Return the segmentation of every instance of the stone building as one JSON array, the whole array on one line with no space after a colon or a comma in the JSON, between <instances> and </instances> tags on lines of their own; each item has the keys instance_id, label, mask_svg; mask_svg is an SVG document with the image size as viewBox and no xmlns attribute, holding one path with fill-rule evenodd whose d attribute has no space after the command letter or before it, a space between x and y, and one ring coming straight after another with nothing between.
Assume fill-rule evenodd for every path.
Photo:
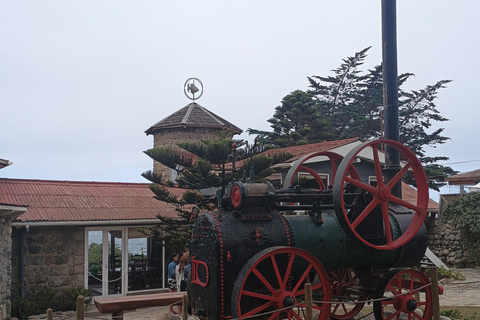
<instances>
[{"instance_id":1,"label":"stone building","mask_svg":"<svg viewBox=\"0 0 480 320\"><path fill-rule=\"evenodd\" d=\"M242 130L230 122L208 110L195 102L193 102L184 107L158 122L144 132L148 135L153 135L154 139L154 147L167 147L180 148L176 145L181 142L198 142L204 139L219 139L215 132L225 130L231 131L232 135L242 133ZM154 164L154 173L161 173L166 180L174 181L176 178L176 172L155 161Z\"/></svg>"},{"instance_id":2,"label":"stone building","mask_svg":"<svg viewBox=\"0 0 480 320\"><path fill-rule=\"evenodd\" d=\"M11 312L11 296L12 268L11 264L12 248L12 221L27 210L26 206L12 205L14 204L0 200L0 280L0 319L9 319ZM12 163L7 160L0 159L0 169L10 165Z\"/></svg>"},{"instance_id":3,"label":"stone building","mask_svg":"<svg viewBox=\"0 0 480 320\"><path fill-rule=\"evenodd\" d=\"M174 218L178 213L173 205L155 199L148 183L122 183L13 179L0 178L0 204L10 202L11 206L0 205L0 210L2 254L2 291L7 290L10 282L3 278L5 276L12 277L11 286L12 297L21 296L33 286L45 286L54 288L83 287L91 289L95 295L107 296L114 295L125 295L137 291L154 290L164 288L165 250L144 231L147 227L159 223L158 214ZM180 197L185 190L172 188L169 192ZM14 218L15 212L26 211L22 215Z\"/></svg>"}]
</instances>

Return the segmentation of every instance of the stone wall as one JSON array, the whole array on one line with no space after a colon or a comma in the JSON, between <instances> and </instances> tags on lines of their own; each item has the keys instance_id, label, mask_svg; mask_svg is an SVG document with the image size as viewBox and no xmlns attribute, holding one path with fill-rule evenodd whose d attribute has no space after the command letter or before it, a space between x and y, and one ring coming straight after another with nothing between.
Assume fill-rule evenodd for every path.
<instances>
[{"instance_id":1,"label":"stone wall","mask_svg":"<svg viewBox=\"0 0 480 320\"><path fill-rule=\"evenodd\" d=\"M10 294L11 286L11 279L12 269L10 259L12 247L12 229L11 225L12 217L0 217L0 248L1 252L0 257L0 319L6 319L10 317L11 305L11 292Z\"/></svg>"},{"instance_id":2,"label":"stone wall","mask_svg":"<svg viewBox=\"0 0 480 320\"><path fill-rule=\"evenodd\" d=\"M85 232L83 227L74 227L60 226L58 227L30 227L27 233L25 229L14 229L13 235L12 256L12 293L12 297L16 297L20 294L19 257L19 250L20 232L25 232L24 239L24 283L25 292L33 286L46 286L56 288L64 288L84 285L84 250Z\"/></svg>"},{"instance_id":3,"label":"stone wall","mask_svg":"<svg viewBox=\"0 0 480 320\"><path fill-rule=\"evenodd\" d=\"M158 130L154 133L154 147L168 147L179 148L176 144L183 142L199 142L202 140L214 140L220 138L214 132L218 131L218 128L214 128L180 127L178 128L169 128ZM153 170L156 174L162 174L165 180L171 180L170 173L170 169L157 161L154 161Z\"/></svg>"},{"instance_id":4,"label":"stone wall","mask_svg":"<svg viewBox=\"0 0 480 320\"><path fill-rule=\"evenodd\" d=\"M440 260L450 267L467 268L472 268L476 266L480 266L480 243L473 242L466 231L450 221L445 223L439 220L433 220L425 221L428 229L428 246L437 256Z\"/></svg>"}]
</instances>

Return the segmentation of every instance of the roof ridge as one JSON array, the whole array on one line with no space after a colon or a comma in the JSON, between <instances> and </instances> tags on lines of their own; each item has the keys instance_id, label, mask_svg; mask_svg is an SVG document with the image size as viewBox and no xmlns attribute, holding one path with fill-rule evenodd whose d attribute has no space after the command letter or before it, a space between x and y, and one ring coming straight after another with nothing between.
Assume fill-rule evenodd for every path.
<instances>
[{"instance_id":1,"label":"roof ridge","mask_svg":"<svg viewBox=\"0 0 480 320\"><path fill-rule=\"evenodd\" d=\"M225 123L221 121L211 112L205 108L200 105L197 104L198 107L206 113L213 119L221 125L225 125Z\"/></svg>"}]
</instances>

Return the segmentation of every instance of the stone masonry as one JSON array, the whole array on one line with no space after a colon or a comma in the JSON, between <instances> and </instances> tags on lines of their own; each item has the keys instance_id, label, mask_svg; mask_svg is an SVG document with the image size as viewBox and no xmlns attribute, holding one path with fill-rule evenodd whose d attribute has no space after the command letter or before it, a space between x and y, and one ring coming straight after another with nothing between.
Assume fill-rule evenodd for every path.
<instances>
[{"instance_id":1,"label":"stone masonry","mask_svg":"<svg viewBox=\"0 0 480 320\"><path fill-rule=\"evenodd\" d=\"M154 134L154 147L169 147L184 150L177 146L178 143L185 142L191 142L198 143L202 140L214 140L220 138L214 132L219 130L210 128L186 127L188 128L168 128L160 130ZM160 163L155 161L153 166L154 172L158 174L162 174L166 180L170 180L170 172L169 168Z\"/></svg>"},{"instance_id":2,"label":"stone masonry","mask_svg":"<svg viewBox=\"0 0 480 320\"><path fill-rule=\"evenodd\" d=\"M24 262L24 279L25 291L34 286L45 286L55 288L64 288L84 285L84 260L85 232L83 227L74 227L60 226L58 227L30 227L28 232L26 232L23 243L25 255ZM19 270L19 246L20 232L25 232L20 229L14 229L13 235L12 256L12 266L14 270ZM20 274L12 274L12 297L20 295Z\"/></svg>"},{"instance_id":3,"label":"stone masonry","mask_svg":"<svg viewBox=\"0 0 480 320\"><path fill-rule=\"evenodd\" d=\"M439 220L430 220L426 222L428 230L428 243L429 247L437 256L441 260L448 266L460 268L472 268L476 266L480 266L480 243L473 242L466 231L450 221L444 223Z\"/></svg>"},{"instance_id":4,"label":"stone masonry","mask_svg":"<svg viewBox=\"0 0 480 320\"><path fill-rule=\"evenodd\" d=\"M12 244L12 238L11 240L12 230L11 224L12 218L10 217L0 217L0 248L1 252L0 257L0 319L4 319L9 318L11 311L10 291L11 287L11 279L12 269L9 257L11 256Z\"/></svg>"}]
</instances>

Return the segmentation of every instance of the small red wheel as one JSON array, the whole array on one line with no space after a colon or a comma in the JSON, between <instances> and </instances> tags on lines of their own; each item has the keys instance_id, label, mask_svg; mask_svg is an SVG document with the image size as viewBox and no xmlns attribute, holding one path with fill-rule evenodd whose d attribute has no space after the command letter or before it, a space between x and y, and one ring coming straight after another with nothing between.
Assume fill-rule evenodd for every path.
<instances>
[{"instance_id":1,"label":"small red wheel","mask_svg":"<svg viewBox=\"0 0 480 320\"><path fill-rule=\"evenodd\" d=\"M376 320L406 319L431 320L433 313L431 283L429 279L420 271L409 269L405 270L401 269L394 269L385 274L376 289L374 296L373 309ZM422 309L421 313L418 309Z\"/></svg>"},{"instance_id":2,"label":"small red wheel","mask_svg":"<svg viewBox=\"0 0 480 320\"><path fill-rule=\"evenodd\" d=\"M234 185L230 193L231 203L234 208L238 208L241 206L242 202L242 193L240 188L239 185Z\"/></svg>"},{"instance_id":3,"label":"small red wheel","mask_svg":"<svg viewBox=\"0 0 480 320\"><path fill-rule=\"evenodd\" d=\"M338 169L333 188L333 200L336 214L344 229L365 244L373 248L383 250L389 250L397 248L405 244L412 239L421 227L427 213L428 203L428 184L424 170L420 162L412 151L397 141L383 139L364 143L352 149L341 163ZM398 171L390 181L385 181L382 172L382 166L379 151L381 145L386 145L398 151L404 164L402 168ZM414 215L412 221L404 233L395 239L390 225L389 204L402 206L410 210ZM374 166L377 186L372 186L351 176L347 170L358 157L371 157ZM380 212L381 219L380 223L383 223L385 238L385 244L374 243L368 236L360 234L357 228L369 216L373 217L376 212ZM402 178L411 169L417 184L416 195L416 205L408 202L392 194L391 190ZM373 198L359 214L349 215L349 210L346 209L346 202L345 183L352 185L362 192Z\"/></svg>"},{"instance_id":4,"label":"small red wheel","mask_svg":"<svg viewBox=\"0 0 480 320\"><path fill-rule=\"evenodd\" d=\"M330 182L334 181L337 169L337 165L343 160L342 156L334 152L326 151L322 151L320 152L315 152L304 156L295 161L295 162L289 170L286 176L284 183L283 188L287 188L293 184L295 176L298 172L304 171L312 175L317 183L320 190L325 190L326 187L318 173L311 168L303 165L306 161L314 157L318 157L323 156L327 157L330 163L332 174ZM359 176L355 168L352 165L349 169L350 174L356 179L359 179Z\"/></svg>"},{"instance_id":5,"label":"small red wheel","mask_svg":"<svg viewBox=\"0 0 480 320\"><path fill-rule=\"evenodd\" d=\"M261 251L248 260L237 277L232 292L232 312L234 318L261 317L267 319L302 319L305 306L305 291L304 287L307 282L312 284L313 310L319 312L318 320L328 320L330 313L330 304L325 302L331 302L331 288L327 273L319 261L309 253L299 248L287 247L272 247ZM318 279L318 282L313 283L313 279Z\"/></svg>"},{"instance_id":6,"label":"small red wheel","mask_svg":"<svg viewBox=\"0 0 480 320\"><path fill-rule=\"evenodd\" d=\"M362 301L358 302L362 297L354 294L352 289L360 285L359 279L352 269L348 268L349 269L342 269L330 271L329 274L332 284L332 301L336 302L338 303L332 304L331 311L331 318L342 320L347 319L351 319L361 311L365 303Z\"/></svg>"}]
</instances>

